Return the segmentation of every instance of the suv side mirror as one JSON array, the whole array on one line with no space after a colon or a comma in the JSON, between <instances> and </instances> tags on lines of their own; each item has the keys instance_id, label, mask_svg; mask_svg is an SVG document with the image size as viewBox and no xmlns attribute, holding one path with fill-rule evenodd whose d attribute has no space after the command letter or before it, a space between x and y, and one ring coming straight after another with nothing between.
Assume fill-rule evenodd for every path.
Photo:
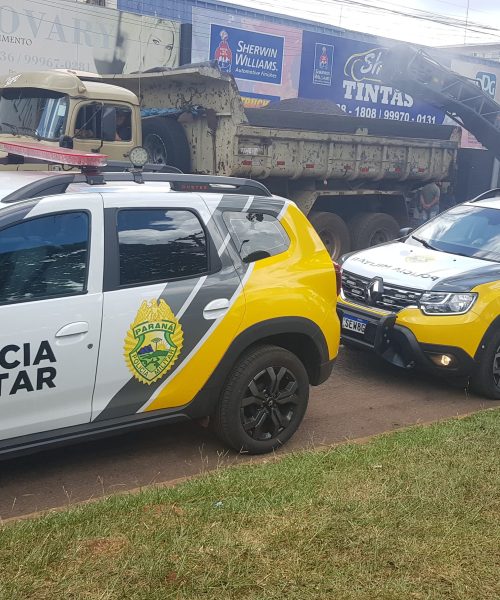
<instances>
[{"instance_id":1,"label":"suv side mirror","mask_svg":"<svg viewBox=\"0 0 500 600\"><path fill-rule=\"evenodd\" d=\"M116 111L114 107L104 107L102 112L101 125L102 141L115 141L116 137Z\"/></svg>"},{"instance_id":2,"label":"suv side mirror","mask_svg":"<svg viewBox=\"0 0 500 600\"><path fill-rule=\"evenodd\" d=\"M414 228L410 227L404 227L406 228L401 228L399 232L399 237L407 237L413 230L414 232Z\"/></svg>"}]
</instances>

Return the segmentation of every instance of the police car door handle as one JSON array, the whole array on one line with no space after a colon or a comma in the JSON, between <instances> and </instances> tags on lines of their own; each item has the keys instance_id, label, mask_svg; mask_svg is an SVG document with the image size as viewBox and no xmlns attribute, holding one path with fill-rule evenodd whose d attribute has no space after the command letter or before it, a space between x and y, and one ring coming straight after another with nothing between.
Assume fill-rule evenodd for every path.
<instances>
[{"instance_id":1,"label":"police car door handle","mask_svg":"<svg viewBox=\"0 0 500 600\"><path fill-rule=\"evenodd\" d=\"M66 325L61 328L55 335L56 338L71 336L77 335L81 335L87 333L89 329L89 326L87 322L75 322Z\"/></svg>"},{"instance_id":2,"label":"police car door handle","mask_svg":"<svg viewBox=\"0 0 500 600\"><path fill-rule=\"evenodd\" d=\"M205 307L203 311L203 317L207 320L213 320L223 316L228 310L230 305L229 300L224 298L220 298L212 301L208 303Z\"/></svg>"}]
</instances>

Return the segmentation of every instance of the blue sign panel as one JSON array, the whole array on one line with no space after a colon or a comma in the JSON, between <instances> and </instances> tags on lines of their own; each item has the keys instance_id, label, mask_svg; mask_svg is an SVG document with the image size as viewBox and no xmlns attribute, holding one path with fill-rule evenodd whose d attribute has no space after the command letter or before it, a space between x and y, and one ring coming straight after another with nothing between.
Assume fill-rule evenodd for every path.
<instances>
[{"instance_id":1,"label":"blue sign panel","mask_svg":"<svg viewBox=\"0 0 500 600\"><path fill-rule=\"evenodd\" d=\"M440 124L444 121L444 113L433 107L414 98L405 92L383 84L379 76L384 57L385 48L360 41L303 31L303 39L299 96L308 98L333 100L347 113L354 116Z\"/></svg>"},{"instance_id":2,"label":"blue sign panel","mask_svg":"<svg viewBox=\"0 0 500 600\"><path fill-rule=\"evenodd\" d=\"M242 29L238 29L215 24L211 24L210 41L210 57L216 61L222 71L232 73L235 78L274 84L281 84L283 60L284 37L259 33Z\"/></svg>"},{"instance_id":3,"label":"blue sign panel","mask_svg":"<svg viewBox=\"0 0 500 600\"><path fill-rule=\"evenodd\" d=\"M478 72L476 76L476 80L479 84L482 90L486 92L491 98L495 99L496 93L497 83L497 79L495 74L487 72Z\"/></svg>"}]
</instances>

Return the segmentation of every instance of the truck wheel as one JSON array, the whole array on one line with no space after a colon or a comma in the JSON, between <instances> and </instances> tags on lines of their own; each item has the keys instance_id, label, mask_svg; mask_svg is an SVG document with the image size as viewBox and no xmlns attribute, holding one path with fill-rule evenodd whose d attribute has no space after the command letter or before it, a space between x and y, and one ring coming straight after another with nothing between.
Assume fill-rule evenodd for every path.
<instances>
[{"instance_id":1,"label":"truck wheel","mask_svg":"<svg viewBox=\"0 0 500 600\"><path fill-rule=\"evenodd\" d=\"M343 219L334 213L317 211L309 214L308 218L318 234L333 260L338 260L339 257L349 252L351 248L351 240L348 227Z\"/></svg>"},{"instance_id":2,"label":"truck wheel","mask_svg":"<svg viewBox=\"0 0 500 600\"><path fill-rule=\"evenodd\" d=\"M383 213L358 213L349 222L352 239L353 250L357 250L373 246L390 241L398 237L400 228L398 223L394 218L387 214Z\"/></svg>"},{"instance_id":3,"label":"truck wheel","mask_svg":"<svg viewBox=\"0 0 500 600\"><path fill-rule=\"evenodd\" d=\"M300 425L307 408L309 393L309 380L305 367L297 356L285 349L275 346L263 345L252 348L239 359L233 368L224 387L214 414L211 418L211 427L224 443L242 453L258 454L269 452L280 447L290 438Z\"/></svg>"},{"instance_id":4,"label":"truck wheel","mask_svg":"<svg viewBox=\"0 0 500 600\"><path fill-rule=\"evenodd\" d=\"M190 151L184 130L181 124L172 118L158 117L153 117L142 120L143 146L147 149L150 159L153 164L162 164L174 166L184 172L189 172L190 168Z\"/></svg>"},{"instance_id":5,"label":"truck wheel","mask_svg":"<svg viewBox=\"0 0 500 600\"><path fill-rule=\"evenodd\" d=\"M479 394L489 399L495 400L500 399L500 328L493 335L487 343L482 355L480 362L475 372L471 378L472 388Z\"/></svg>"}]
</instances>

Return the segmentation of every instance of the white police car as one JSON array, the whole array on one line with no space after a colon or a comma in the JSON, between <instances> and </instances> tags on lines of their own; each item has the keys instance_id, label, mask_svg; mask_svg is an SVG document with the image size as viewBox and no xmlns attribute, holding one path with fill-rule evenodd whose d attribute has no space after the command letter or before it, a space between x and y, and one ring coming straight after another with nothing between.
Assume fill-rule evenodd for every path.
<instances>
[{"instance_id":1,"label":"white police car","mask_svg":"<svg viewBox=\"0 0 500 600\"><path fill-rule=\"evenodd\" d=\"M91 169L86 174L38 172L0 173L0 446L0 455L31 451L45 445L90 438L172 420L210 416L217 434L234 449L256 453L269 451L282 445L298 428L307 407L309 384L319 384L328 377L339 347L340 327L336 312L335 272L329 256L310 224L293 203L271 195L260 183L240 179L137 172L99 174Z\"/></svg>"}]
</instances>

